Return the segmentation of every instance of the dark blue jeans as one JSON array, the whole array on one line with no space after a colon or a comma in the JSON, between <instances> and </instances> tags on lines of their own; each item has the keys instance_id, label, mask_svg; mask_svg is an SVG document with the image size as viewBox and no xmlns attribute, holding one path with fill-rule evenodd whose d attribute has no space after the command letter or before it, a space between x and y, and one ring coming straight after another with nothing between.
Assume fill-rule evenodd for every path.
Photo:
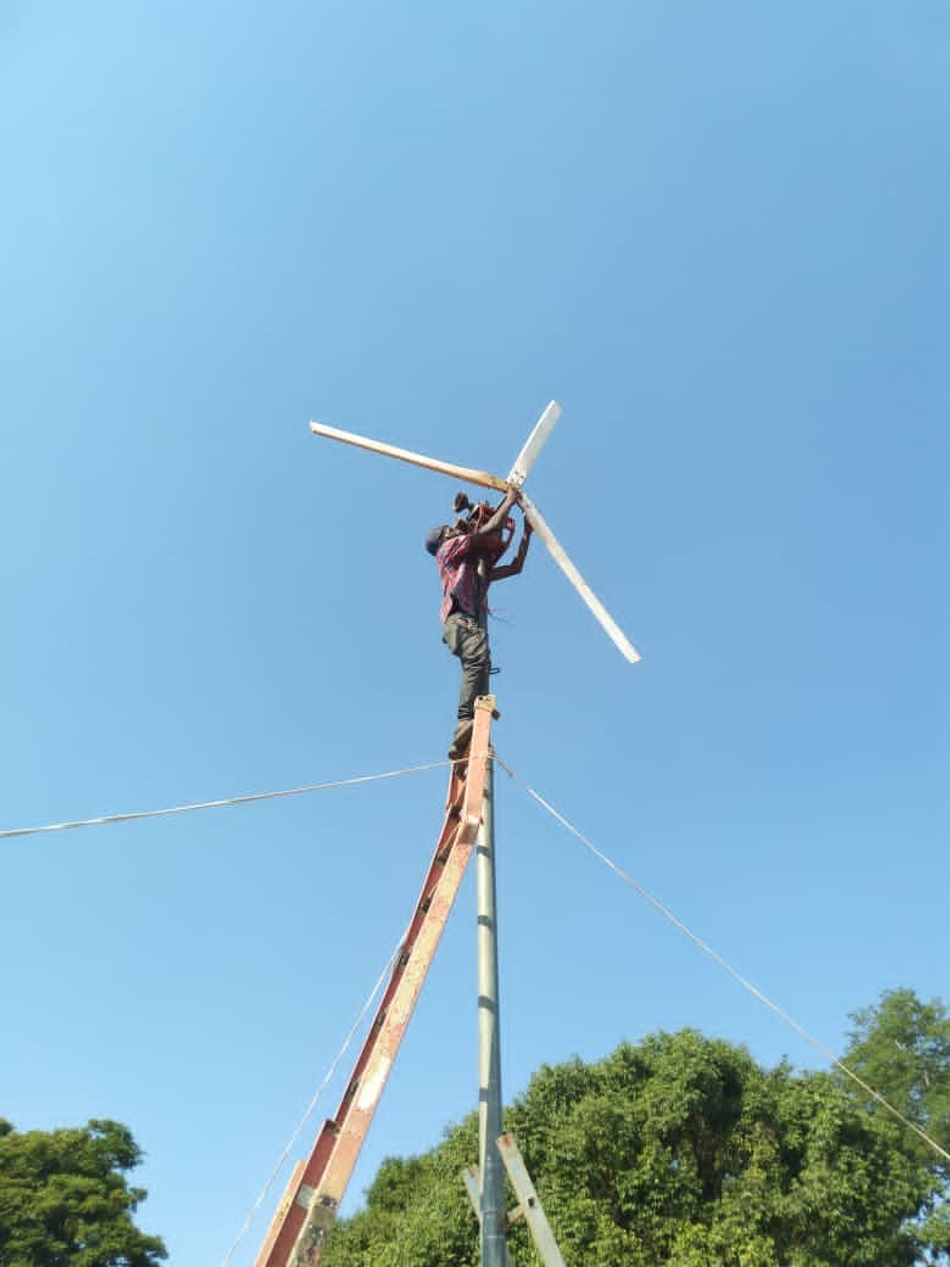
<instances>
[{"instance_id":1,"label":"dark blue jeans","mask_svg":"<svg viewBox=\"0 0 950 1267\"><path fill-rule=\"evenodd\" d=\"M474 702L479 696L489 693L490 653L487 632L480 628L476 619L454 611L446 620L443 627L443 639L452 653L460 659L462 667L462 675L457 716L461 719L473 718L474 713Z\"/></svg>"}]
</instances>

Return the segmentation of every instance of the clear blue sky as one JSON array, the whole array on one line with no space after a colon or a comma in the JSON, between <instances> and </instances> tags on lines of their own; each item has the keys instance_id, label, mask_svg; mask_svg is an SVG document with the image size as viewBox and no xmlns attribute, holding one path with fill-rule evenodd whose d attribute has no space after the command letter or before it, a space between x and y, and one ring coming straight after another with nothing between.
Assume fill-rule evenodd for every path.
<instances>
[{"instance_id":1,"label":"clear blue sky","mask_svg":"<svg viewBox=\"0 0 950 1267\"><path fill-rule=\"evenodd\" d=\"M850 1013L896 985L948 996L948 458L950 12L941 0L521 3L62 3L13 0L0 8L0 335L3 737L0 827L9 828L289 787L441 760L452 728L458 670L439 638L437 580L421 538L446 515L457 484L311 437L310 417L504 475L541 408L555 396L566 410L531 479L531 494L645 658L626 665L540 548L495 597L499 754L614 858L822 1040L842 1051ZM2 843L0 1112L25 1131L111 1116L129 1124L146 1152L142 1225L163 1235L181 1267L218 1265L409 916L441 819L445 770L353 790ZM505 1094L518 1094L536 1066L687 1024L747 1045L761 1061L821 1059L688 944L503 776L498 787ZM425 1150L476 1104L474 892L468 877L351 1190L357 1201L383 1156ZM278 1191L233 1261L252 1263ZM340 1097L333 1085L297 1154Z\"/></svg>"}]
</instances>

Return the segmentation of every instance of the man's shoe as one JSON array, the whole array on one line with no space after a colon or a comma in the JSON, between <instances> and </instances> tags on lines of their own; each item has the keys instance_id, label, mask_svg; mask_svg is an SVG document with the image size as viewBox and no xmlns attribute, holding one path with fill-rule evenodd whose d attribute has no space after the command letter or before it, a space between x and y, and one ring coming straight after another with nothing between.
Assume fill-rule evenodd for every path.
<instances>
[{"instance_id":1,"label":"man's shoe","mask_svg":"<svg viewBox=\"0 0 950 1267\"><path fill-rule=\"evenodd\" d=\"M450 760L458 760L464 756L470 745L474 723L473 719L468 718L459 720L448 754Z\"/></svg>"}]
</instances>

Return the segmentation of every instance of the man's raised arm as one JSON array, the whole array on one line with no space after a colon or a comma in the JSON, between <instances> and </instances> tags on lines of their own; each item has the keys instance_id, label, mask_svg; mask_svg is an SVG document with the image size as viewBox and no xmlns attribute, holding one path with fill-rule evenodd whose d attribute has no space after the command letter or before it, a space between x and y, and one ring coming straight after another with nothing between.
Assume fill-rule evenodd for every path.
<instances>
[{"instance_id":1,"label":"man's raised arm","mask_svg":"<svg viewBox=\"0 0 950 1267\"><path fill-rule=\"evenodd\" d=\"M489 537L499 532L503 527L510 511L517 501L519 496L519 491L511 487L506 494L504 499L497 509L481 528L471 535L476 539Z\"/></svg>"},{"instance_id":2,"label":"man's raised arm","mask_svg":"<svg viewBox=\"0 0 950 1267\"><path fill-rule=\"evenodd\" d=\"M517 552L511 563L492 569L489 579L492 582L519 574L522 570L529 546L532 528L526 517L523 522L523 531Z\"/></svg>"}]
</instances>

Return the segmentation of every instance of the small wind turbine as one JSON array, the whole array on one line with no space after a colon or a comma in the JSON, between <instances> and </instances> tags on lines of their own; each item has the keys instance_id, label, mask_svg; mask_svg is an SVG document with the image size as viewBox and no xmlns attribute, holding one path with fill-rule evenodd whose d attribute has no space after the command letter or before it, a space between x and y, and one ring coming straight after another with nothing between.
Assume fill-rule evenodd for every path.
<instances>
[{"instance_id":1,"label":"small wind turbine","mask_svg":"<svg viewBox=\"0 0 950 1267\"><path fill-rule=\"evenodd\" d=\"M479 1166L465 1180L480 1224L481 1267L505 1267L509 1262L506 1239L508 1225L519 1213L506 1214L504 1166L511 1177L536 1246L546 1267L563 1267L563 1260L516 1145L503 1133L500 1040L500 1000L497 938L493 763L490 745L490 720L497 715L494 696L486 694L475 703L475 727L467 763L452 762L446 820L429 877L455 859L452 886L426 889L412 925L421 947L418 955L406 942L368 1038L340 1111L343 1120L327 1122L307 1162L298 1165L254 1267L297 1267L318 1262L328 1227L332 1222L450 908L474 843L476 860L479 1039ZM388 456L503 493L516 488L526 518L617 647L632 664L641 658L574 566L535 505L522 493L524 482L562 411L553 400L542 414L505 479L474 469L462 467L311 421L313 433Z\"/></svg>"},{"instance_id":2,"label":"small wind turbine","mask_svg":"<svg viewBox=\"0 0 950 1267\"><path fill-rule=\"evenodd\" d=\"M311 431L315 434L346 443L449 475L468 483L505 493L513 487L519 490L521 504L526 518L607 634L629 662L636 663L641 657L586 582L559 542L536 506L523 491L523 485L537 457L562 413L560 406L553 400L543 412L505 480L486 472L449 463L316 422L310 422Z\"/></svg>"}]
</instances>

